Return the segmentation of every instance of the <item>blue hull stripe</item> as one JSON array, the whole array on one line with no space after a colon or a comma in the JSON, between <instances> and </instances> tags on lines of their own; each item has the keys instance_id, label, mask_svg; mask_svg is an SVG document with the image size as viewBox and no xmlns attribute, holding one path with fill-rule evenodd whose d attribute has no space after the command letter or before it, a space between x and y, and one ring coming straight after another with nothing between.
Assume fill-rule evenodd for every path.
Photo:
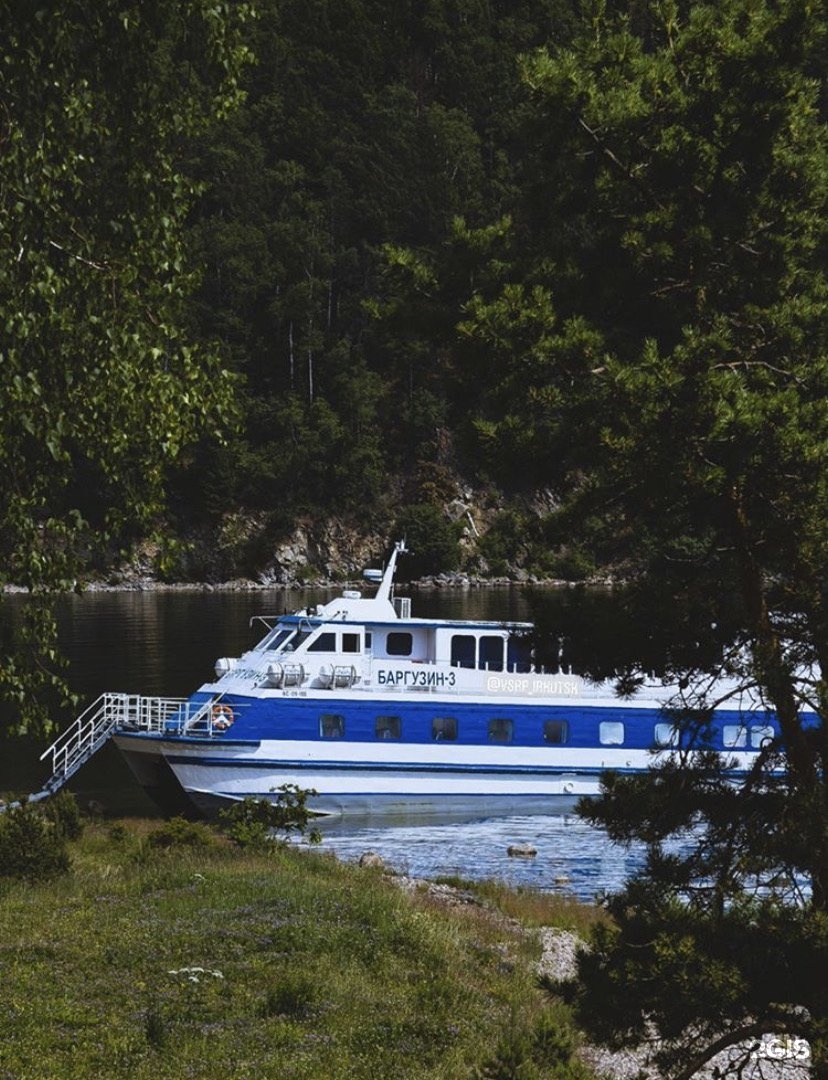
<instances>
[{"instance_id":1,"label":"blue hull stripe","mask_svg":"<svg viewBox=\"0 0 828 1080\"><path fill-rule=\"evenodd\" d=\"M556 776L601 775L613 766L556 766L464 764L436 763L384 763L344 761L248 760L216 758L193 758L188 756L164 755L169 764L211 768L246 768L270 771L292 769L307 771L354 772L389 772L411 775L435 773L490 775L543 775ZM612 771L634 773L647 771L639 768L617 768Z\"/></svg>"}]
</instances>

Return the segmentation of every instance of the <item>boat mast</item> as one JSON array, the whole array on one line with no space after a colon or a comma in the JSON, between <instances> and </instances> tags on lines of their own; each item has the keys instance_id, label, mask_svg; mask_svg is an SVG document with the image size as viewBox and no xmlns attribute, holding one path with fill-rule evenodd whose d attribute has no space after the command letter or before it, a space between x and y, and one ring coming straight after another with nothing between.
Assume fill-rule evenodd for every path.
<instances>
[{"instance_id":1,"label":"boat mast","mask_svg":"<svg viewBox=\"0 0 828 1080\"><path fill-rule=\"evenodd\" d=\"M376 599L384 599L391 603L391 597L396 564L398 556L407 552L405 545L405 539L401 541L397 541L392 552L384 571L382 579L377 590Z\"/></svg>"}]
</instances>

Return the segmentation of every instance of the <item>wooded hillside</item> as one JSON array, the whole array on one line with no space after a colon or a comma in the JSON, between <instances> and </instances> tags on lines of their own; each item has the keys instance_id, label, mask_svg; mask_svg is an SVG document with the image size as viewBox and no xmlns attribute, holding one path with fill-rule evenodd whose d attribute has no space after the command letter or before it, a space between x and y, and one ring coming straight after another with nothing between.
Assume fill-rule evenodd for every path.
<instances>
[{"instance_id":1,"label":"wooded hillside","mask_svg":"<svg viewBox=\"0 0 828 1080\"><path fill-rule=\"evenodd\" d=\"M224 448L206 443L186 461L174 484L180 529L199 521L211 529L237 515L257 522L252 543L238 545L237 559L255 564L300 516L321 521L335 513L387 531L402 512L409 527L432 528L431 511L458 497L457 480L488 492L491 519L502 495L549 485L544 468L535 474L485 453L475 423L499 378L484 347L465 344L456 328L476 281L511 219L525 231L525 192L537 170L534 114L518 58L543 44L566 42L576 21L569 1L404 3L261 0L248 40L257 62L242 77L247 99L219 130L190 146L192 171L206 184L192 221L189 242L205 273L190 316L197 337L220 342L226 364L241 375L239 420ZM514 555L523 520L514 514L500 521L493 547L495 570Z\"/></svg>"}]
</instances>

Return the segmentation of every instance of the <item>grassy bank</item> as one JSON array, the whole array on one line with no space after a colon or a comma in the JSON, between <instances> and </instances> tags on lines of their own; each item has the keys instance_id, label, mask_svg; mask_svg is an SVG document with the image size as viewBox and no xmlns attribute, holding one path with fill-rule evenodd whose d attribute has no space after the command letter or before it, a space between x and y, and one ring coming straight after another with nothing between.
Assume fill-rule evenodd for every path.
<instances>
[{"instance_id":1,"label":"grassy bank","mask_svg":"<svg viewBox=\"0 0 828 1080\"><path fill-rule=\"evenodd\" d=\"M584 917L558 901L492 890L482 904L443 905L425 891L405 892L375 871L341 864L323 854L287 849L271 854L248 854L206 834L202 845L158 847L147 840L157 821L90 825L71 846L71 873L44 885L0 881L0 1076L7 1080L42 1078L284 1078L511 1077L581 1077L581 1067L569 1060L572 1038L565 1011L539 988L532 968L541 948L530 925Z\"/></svg>"}]
</instances>

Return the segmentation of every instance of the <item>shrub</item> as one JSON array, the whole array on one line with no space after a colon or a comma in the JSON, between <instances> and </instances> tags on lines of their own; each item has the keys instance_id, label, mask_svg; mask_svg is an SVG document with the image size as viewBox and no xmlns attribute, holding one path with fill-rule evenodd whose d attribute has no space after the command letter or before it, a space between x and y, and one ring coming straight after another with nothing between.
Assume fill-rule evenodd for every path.
<instances>
[{"instance_id":1,"label":"shrub","mask_svg":"<svg viewBox=\"0 0 828 1080\"><path fill-rule=\"evenodd\" d=\"M540 1080L546 1078L557 1080L587 1080L589 1073L585 1067L574 1055L576 1041L569 1017L562 1006L557 1005L536 1017L532 1023L527 1023L514 1016L510 1025L502 1035L494 1055L486 1061L477 1073L477 1080Z\"/></svg>"},{"instance_id":2,"label":"shrub","mask_svg":"<svg viewBox=\"0 0 828 1080\"><path fill-rule=\"evenodd\" d=\"M306 806L307 798L317 793L312 790L304 790L293 784L284 784L279 788L276 800L247 798L236 803L221 812L220 817L225 824L228 835L239 847L265 849L294 832L301 836L306 836L312 844L322 839L317 831L308 828L312 815Z\"/></svg>"},{"instance_id":3,"label":"shrub","mask_svg":"<svg viewBox=\"0 0 828 1080\"><path fill-rule=\"evenodd\" d=\"M175 847L187 847L204 848L214 845L216 841L215 837L210 828L203 823L191 822L181 817L173 817L147 835L146 842L150 847L167 849Z\"/></svg>"},{"instance_id":4,"label":"shrub","mask_svg":"<svg viewBox=\"0 0 828 1080\"><path fill-rule=\"evenodd\" d=\"M10 807L4 813L0 813L0 876L33 882L47 880L68 872L70 863L66 843L66 835L44 812L38 804L24 802L19 805Z\"/></svg>"},{"instance_id":5,"label":"shrub","mask_svg":"<svg viewBox=\"0 0 828 1080\"><path fill-rule=\"evenodd\" d=\"M43 812L59 832L68 840L75 840L81 837L84 827L80 809L74 794L65 788L46 801L43 805Z\"/></svg>"}]
</instances>

